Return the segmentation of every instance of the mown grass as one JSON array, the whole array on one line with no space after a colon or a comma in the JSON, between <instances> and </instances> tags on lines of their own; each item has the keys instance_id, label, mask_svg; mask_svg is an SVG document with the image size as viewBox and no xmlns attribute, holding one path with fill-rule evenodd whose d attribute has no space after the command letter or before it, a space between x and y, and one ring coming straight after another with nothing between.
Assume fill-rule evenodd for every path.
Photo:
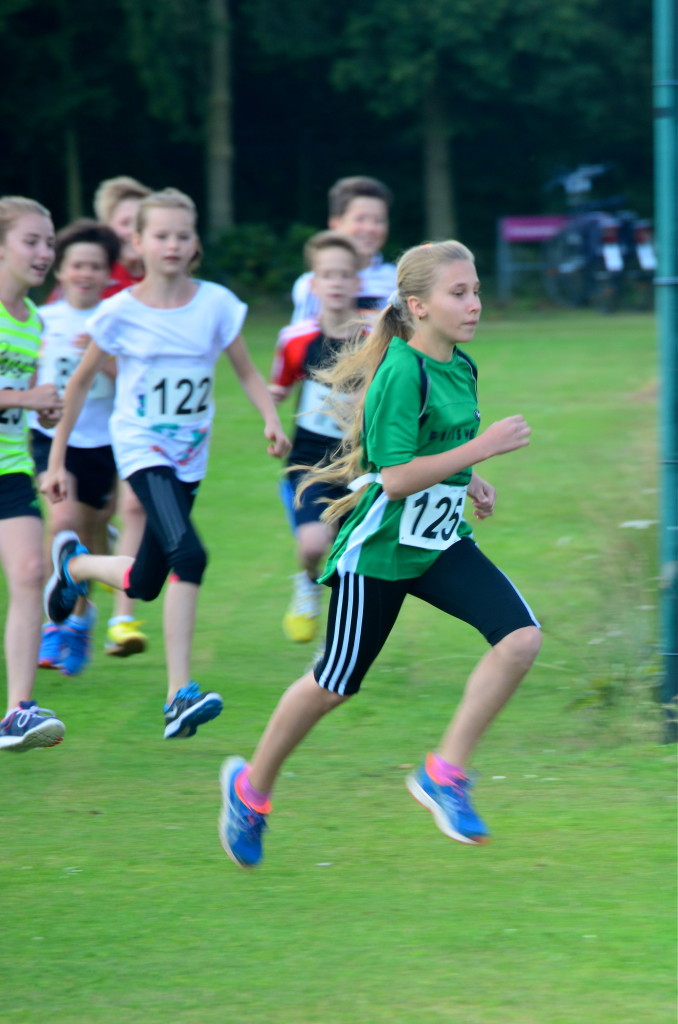
<instances>
[{"instance_id":1,"label":"mown grass","mask_svg":"<svg viewBox=\"0 0 678 1024\"><path fill-rule=\"evenodd\" d=\"M35 695L62 716L69 732L60 748L2 760L0 770L3 889L0 952L5 967L0 1019L12 1024L50 1018L64 1024L222 1024L418 1024L422 1019L459 1024L658 1024L674 1020L674 749L663 745L657 704L655 531L620 524L656 520L655 335L651 317L548 313L519 318L488 316L472 349L480 365L483 421L522 411L534 428L532 446L482 468L499 490L498 514L475 530L482 547L514 579L544 624L545 644L537 666L477 751L478 805L495 834L491 846L471 850L448 842L404 790L404 774L436 741L484 644L466 627L413 602L404 612L360 697L323 722L289 761L278 788L264 866L254 874L240 873L222 853L216 833L219 763L230 752L249 754L281 690L305 668L312 651L288 644L279 629L294 566L293 547L276 494L277 467L264 456L259 426L223 364L210 472L198 500L197 517L211 552L196 641L195 676L225 696L225 713L188 743L161 741L164 677L160 604L143 608L152 645L145 655L119 663L102 655L103 625L98 626L97 655L88 672L74 681L41 670ZM258 314L247 333L260 368L267 369L279 318ZM98 602L105 621L112 599L102 594Z\"/></svg>"}]
</instances>

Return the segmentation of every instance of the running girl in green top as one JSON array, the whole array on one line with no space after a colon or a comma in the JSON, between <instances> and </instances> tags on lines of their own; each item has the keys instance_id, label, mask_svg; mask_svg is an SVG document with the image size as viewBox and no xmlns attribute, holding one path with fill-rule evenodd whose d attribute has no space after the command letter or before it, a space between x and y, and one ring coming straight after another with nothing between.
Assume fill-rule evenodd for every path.
<instances>
[{"instance_id":1,"label":"running girl in green top","mask_svg":"<svg viewBox=\"0 0 678 1024\"><path fill-rule=\"evenodd\" d=\"M324 653L319 662L284 694L248 766L240 757L227 759L220 773L224 800L219 833L227 854L242 867L255 867L262 858L262 839L273 785L282 764L323 715L352 697L386 640L408 593L476 627L491 646L469 677L462 699L437 749L407 781L408 789L433 815L440 830L455 841L472 845L487 841L488 830L471 803L467 764L481 736L509 699L535 659L541 644L539 624L514 585L478 549L463 515L467 496L478 520L494 512L495 490L472 468L480 462L528 445L531 430L520 414L498 421L480 433L475 364L458 346L472 341L481 311L478 280L472 253L456 241L413 247L399 261L397 290L366 341L343 353L323 377L338 393L353 391L357 401L337 406L348 414L342 452L329 466L314 468L309 480L343 481L353 492L327 507L328 521L345 517L321 580L332 588Z\"/></svg>"},{"instance_id":2,"label":"running girl in green top","mask_svg":"<svg viewBox=\"0 0 678 1024\"><path fill-rule=\"evenodd\" d=\"M58 744L66 729L53 713L41 708L31 699L37 666L42 617L41 600L43 577L43 532L40 508L33 481L34 466L30 451L26 410L38 411L42 426L53 426L61 415L62 402L53 382L34 386L42 328L36 307L27 296L30 289L42 284L54 260L54 230L49 212L37 202L23 197L0 197L0 563L7 579L9 599L5 629L5 652L8 698L7 713L0 723L0 750L21 751Z\"/></svg>"}]
</instances>

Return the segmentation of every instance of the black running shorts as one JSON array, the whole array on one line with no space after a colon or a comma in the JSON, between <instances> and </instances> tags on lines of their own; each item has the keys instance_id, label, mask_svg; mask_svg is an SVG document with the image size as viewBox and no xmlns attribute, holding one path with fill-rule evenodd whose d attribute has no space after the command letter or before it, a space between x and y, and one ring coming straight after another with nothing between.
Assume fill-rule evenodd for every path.
<instances>
[{"instance_id":1,"label":"black running shorts","mask_svg":"<svg viewBox=\"0 0 678 1024\"><path fill-rule=\"evenodd\" d=\"M423 575L417 578L393 581L347 573L333 577L324 654L314 669L315 678L322 688L347 696L357 692L367 671L381 650L396 620L405 597L410 594L475 627L493 646L516 629L539 624L526 602L512 583L479 549L469 537L461 539L445 551Z\"/></svg>"}]
</instances>

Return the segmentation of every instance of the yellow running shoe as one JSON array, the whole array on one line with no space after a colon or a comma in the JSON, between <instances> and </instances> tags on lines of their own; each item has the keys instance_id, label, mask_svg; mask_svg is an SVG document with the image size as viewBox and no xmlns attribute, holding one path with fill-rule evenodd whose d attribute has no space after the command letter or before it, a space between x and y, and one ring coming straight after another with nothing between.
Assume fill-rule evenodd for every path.
<instances>
[{"instance_id":1,"label":"yellow running shoe","mask_svg":"<svg viewBox=\"0 0 678 1024\"><path fill-rule=\"evenodd\" d=\"M288 638L294 642L305 643L312 641L316 635L320 610L322 586L311 580L304 571L293 576L294 584L294 591L291 603L283 619L283 628Z\"/></svg>"},{"instance_id":2,"label":"yellow running shoe","mask_svg":"<svg viewBox=\"0 0 678 1024\"><path fill-rule=\"evenodd\" d=\"M119 657L127 657L134 654L142 653L146 649L147 637L139 628L143 622L130 619L110 619L104 651L109 655Z\"/></svg>"}]
</instances>

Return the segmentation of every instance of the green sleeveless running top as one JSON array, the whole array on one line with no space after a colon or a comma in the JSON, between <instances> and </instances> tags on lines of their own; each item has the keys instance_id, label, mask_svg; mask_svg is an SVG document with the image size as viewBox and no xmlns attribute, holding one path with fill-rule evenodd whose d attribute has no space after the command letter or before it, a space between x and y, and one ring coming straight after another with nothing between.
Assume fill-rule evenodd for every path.
<instances>
[{"instance_id":1,"label":"green sleeveless running top","mask_svg":"<svg viewBox=\"0 0 678 1024\"><path fill-rule=\"evenodd\" d=\"M29 314L27 321L20 321L14 318L0 301L0 389L27 390L37 367L41 338L41 322L34 303L28 297L25 301ZM29 447L26 410L18 408L0 409L0 475L21 472L33 475L34 467Z\"/></svg>"}]
</instances>

